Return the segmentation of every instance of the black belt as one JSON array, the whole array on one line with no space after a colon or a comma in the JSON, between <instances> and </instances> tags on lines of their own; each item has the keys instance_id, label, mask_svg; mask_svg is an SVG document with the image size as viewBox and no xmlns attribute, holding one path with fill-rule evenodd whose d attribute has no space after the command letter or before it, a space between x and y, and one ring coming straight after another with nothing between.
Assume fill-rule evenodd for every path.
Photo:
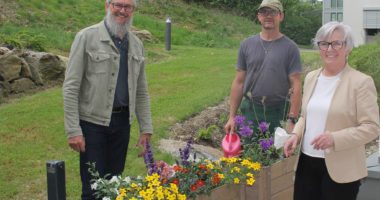
<instances>
[{"instance_id":1,"label":"black belt","mask_svg":"<svg viewBox=\"0 0 380 200\"><path fill-rule=\"evenodd\" d=\"M129 107L127 106L123 106L121 107L113 107L112 112L113 113L118 113L125 112L129 110Z\"/></svg>"}]
</instances>

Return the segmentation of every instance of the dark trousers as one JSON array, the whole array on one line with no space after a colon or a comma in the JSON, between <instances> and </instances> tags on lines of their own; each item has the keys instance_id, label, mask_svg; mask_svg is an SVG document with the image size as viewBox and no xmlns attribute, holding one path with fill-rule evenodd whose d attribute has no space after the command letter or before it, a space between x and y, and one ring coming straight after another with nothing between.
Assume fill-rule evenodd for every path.
<instances>
[{"instance_id":1,"label":"dark trousers","mask_svg":"<svg viewBox=\"0 0 380 200\"><path fill-rule=\"evenodd\" d=\"M114 113L112 115L109 127L95 124L81 120L80 123L85 139L86 146L85 147L86 151L80 154L80 172L82 184L82 200L91 200L95 199L94 192L91 188L91 183L90 181L92 178L88 171L88 162L95 162L96 169L102 177L107 174L113 176L122 174L125 164L130 135L129 112L125 111L126 112Z\"/></svg>"},{"instance_id":2,"label":"dark trousers","mask_svg":"<svg viewBox=\"0 0 380 200\"><path fill-rule=\"evenodd\" d=\"M256 104L252 102L245 98L244 98L240 106L240 110L243 116L245 116L247 120L251 121L255 124L257 124L263 121L270 123L269 130L273 137L274 131L276 127L281 127L280 121L286 120L289 103L280 103L277 105L273 105L265 106Z\"/></svg>"},{"instance_id":3,"label":"dark trousers","mask_svg":"<svg viewBox=\"0 0 380 200\"><path fill-rule=\"evenodd\" d=\"M359 190L360 184L360 180L348 183L338 183L332 180L328 173L325 163L325 159L312 157L301 153L297 169L296 174L294 189L294 200L355 200L357 196Z\"/></svg>"}]
</instances>

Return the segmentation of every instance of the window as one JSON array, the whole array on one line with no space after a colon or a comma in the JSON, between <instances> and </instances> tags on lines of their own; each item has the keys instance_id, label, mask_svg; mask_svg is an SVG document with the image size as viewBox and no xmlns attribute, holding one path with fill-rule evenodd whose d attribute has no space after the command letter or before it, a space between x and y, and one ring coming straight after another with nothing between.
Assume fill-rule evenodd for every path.
<instances>
[{"instance_id":1,"label":"window","mask_svg":"<svg viewBox=\"0 0 380 200\"><path fill-rule=\"evenodd\" d=\"M331 8L343 8L343 0L331 0Z\"/></svg>"},{"instance_id":2,"label":"window","mask_svg":"<svg viewBox=\"0 0 380 200\"><path fill-rule=\"evenodd\" d=\"M343 0L337 0L337 8L343 8Z\"/></svg>"},{"instance_id":3,"label":"window","mask_svg":"<svg viewBox=\"0 0 380 200\"><path fill-rule=\"evenodd\" d=\"M343 13L337 13L337 21L342 22L343 20Z\"/></svg>"},{"instance_id":4,"label":"window","mask_svg":"<svg viewBox=\"0 0 380 200\"><path fill-rule=\"evenodd\" d=\"M330 20L333 21L337 21L337 14L335 13L331 13L331 17Z\"/></svg>"}]
</instances>

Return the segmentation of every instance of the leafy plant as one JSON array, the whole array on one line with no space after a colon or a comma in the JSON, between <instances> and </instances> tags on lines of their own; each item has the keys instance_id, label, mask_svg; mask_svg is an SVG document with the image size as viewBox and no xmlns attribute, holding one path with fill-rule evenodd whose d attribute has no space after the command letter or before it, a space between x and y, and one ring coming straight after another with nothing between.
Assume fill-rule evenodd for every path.
<instances>
[{"instance_id":1,"label":"leafy plant","mask_svg":"<svg viewBox=\"0 0 380 200\"><path fill-rule=\"evenodd\" d=\"M144 156L144 160L146 164L148 173L145 178L141 177L134 178L128 177L115 176L110 179L102 178L95 170L95 164L90 164L90 173L93 177L91 187L96 191L96 195L104 200L113 199L121 200L128 199L142 199L146 200L165 199L185 199L194 198L201 194L206 194L210 193L212 189L225 184L246 184L252 186L255 181L255 177L261 168L261 164L256 162L254 163L247 159L235 158L222 158L216 161L212 161L203 159L197 160L195 154L193 160L190 160L190 154L192 147L192 141L188 141L184 149L180 149L181 160L174 165L170 166L162 161L156 162L154 160L150 145L146 145L147 152Z\"/></svg>"},{"instance_id":2,"label":"leafy plant","mask_svg":"<svg viewBox=\"0 0 380 200\"><path fill-rule=\"evenodd\" d=\"M217 130L218 128L218 126L216 125L212 125L206 128L201 128L198 132L198 139L205 140L210 140L213 132Z\"/></svg>"},{"instance_id":3,"label":"leafy plant","mask_svg":"<svg viewBox=\"0 0 380 200\"><path fill-rule=\"evenodd\" d=\"M263 121L256 125L255 127L253 121L246 121L244 116L236 116L235 121L237 132L241 137L243 151L241 157L246 158L252 159L253 161L262 163L264 166L268 166L272 164L280 159L282 154L282 149L276 149L274 145L274 139L269 132L269 124Z\"/></svg>"}]
</instances>

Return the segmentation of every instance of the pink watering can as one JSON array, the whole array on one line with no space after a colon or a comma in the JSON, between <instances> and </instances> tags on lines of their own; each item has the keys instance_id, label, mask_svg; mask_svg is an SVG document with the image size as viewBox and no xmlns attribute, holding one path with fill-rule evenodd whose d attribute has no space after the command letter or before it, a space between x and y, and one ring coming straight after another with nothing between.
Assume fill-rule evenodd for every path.
<instances>
[{"instance_id":1,"label":"pink watering can","mask_svg":"<svg viewBox=\"0 0 380 200\"><path fill-rule=\"evenodd\" d=\"M239 135L236 133L230 133L225 135L222 141L222 148L224 152L224 157L228 157L227 158L239 156L241 149L241 144Z\"/></svg>"}]
</instances>

